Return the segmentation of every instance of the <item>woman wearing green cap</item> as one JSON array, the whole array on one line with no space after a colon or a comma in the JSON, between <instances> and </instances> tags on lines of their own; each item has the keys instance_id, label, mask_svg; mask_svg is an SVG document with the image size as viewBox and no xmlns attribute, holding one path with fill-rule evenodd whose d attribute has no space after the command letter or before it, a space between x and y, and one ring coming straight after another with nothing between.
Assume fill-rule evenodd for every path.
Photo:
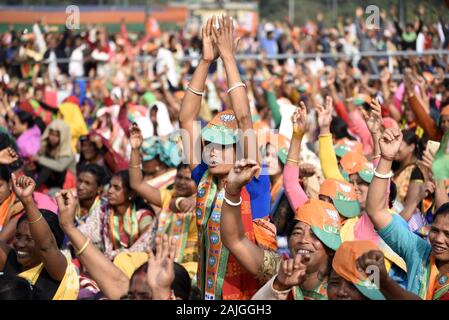
<instances>
[{"instance_id":1,"label":"woman wearing green cap","mask_svg":"<svg viewBox=\"0 0 449 320\"><path fill-rule=\"evenodd\" d=\"M249 157L256 162L258 157L257 144L252 129L253 128L248 99L244 84L241 80L234 55L237 43L233 35L233 20L228 17L214 18L208 20L202 31L203 41L203 54L185 94L179 118L181 127L184 131L183 138L184 151L192 171L192 176L198 187L196 209L199 245L198 285L205 299L250 299L259 287L257 282L236 260L222 244L220 228L221 210L225 195L226 178L235 161L237 152L242 150L245 158ZM219 55L222 59L227 76L228 88L232 110L226 110L216 115L201 131L201 137L196 120L200 110L206 79L210 65L216 60ZM269 178L261 174L259 178L254 178L238 196L244 209L243 222L246 230L254 242L258 239L254 229L258 227L252 220L258 217L268 216L270 203ZM203 162L199 152L201 138L205 145ZM250 135L245 135L244 140L239 140L238 129ZM261 228L259 235L269 230Z\"/></svg>"},{"instance_id":2,"label":"woman wearing green cap","mask_svg":"<svg viewBox=\"0 0 449 320\"><path fill-rule=\"evenodd\" d=\"M327 280L326 275L331 256L341 243L339 231L341 227L339 215L335 208L329 203L319 200L311 200L297 209L295 219L289 224L288 241L291 258L304 255L308 255L307 270L304 281L293 290L293 297L299 300L306 299L327 300ZM263 283L273 278L279 268L282 259L278 254L264 249L251 242L245 234L241 220L241 208L235 205L238 192L253 176L259 167L255 161L245 159L236 162L233 170L229 173L226 194L226 200L223 204L221 226L221 231L223 243L236 258L249 272ZM282 291L287 289L277 282L273 282L276 289Z\"/></svg>"},{"instance_id":3,"label":"woman wearing green cap","mask_svg":"<svg viewBox=\"0 0 449 320\"><path fill-rule=\"evenodd\" d=\"M353 151L347 152L341 159L339 165L333 147L330 132L330 124L332 119L333 107L332 99L327 99L324 106L318 105L316 109L318 114L318 120L320 127L320 134L319 141L320 145L319 154L325 179L333 179L337 181L347 181L352 184L355 190L360 207L359 213L355 215L341 210L340 206L338 206L340 214L345 218L347 218L341 231L341 236L343 241L356 240L371 240L375 242L384 253L387 258L389 272L400 283L406 286L406 265L403 259L396 254L377 234L365 210L365 203L369 186L373 176L372 165L363 155ZM376 101L372 101L371 106L371 111L368 113L364 112L365 120L370 131L374 142L374 152L377 154L381 152L377 143L379 135L382 131L381 116L381 107ZM407 223L403 221L404 228Z\"/></svg>"},{"instance_id":4,"label":"woman wearing green cap","mask_svg":"<svg viewBox=\"0 0 449 320\"><path fill-rule=\"evenodd\" d=\"M390 215L386 207L385 191L387 188L389 179L393 176L391 169L393 161L402 144L402 132L396 128L386 129L379 141L381 152L381 159L375 171L375 175L369 189L366 208L370 218L382 239L405 260L407 267L408 284L407 289L421 298L428 300L449 300L449 203L442 204L435 213L427 241L401 226L400 218L396 215Z\"/></svg>"},{"instance_id":5,"label":"woman wearing green cap","mask_svg":"<svg viewBox=\"0 0 449 320\"><path fill-rule=\"evenodd\" d=\"M385 264L385 259L381 250L371 241L349 241L341 244L336 251L329 268L327 278L328 276L327 295L329 300L419 300L419 297L407 291L398 285L388 274ZM275 278L265 284L256 294L252 300L286 300L294 287L300 285L304 280L307 273L307 267L310 257L306 255L296 255L295 258L290 258L282 261L279 271ZM275 282L282 285L285 290L281 291L277 290Z\"/></svg>"}]
</instances>

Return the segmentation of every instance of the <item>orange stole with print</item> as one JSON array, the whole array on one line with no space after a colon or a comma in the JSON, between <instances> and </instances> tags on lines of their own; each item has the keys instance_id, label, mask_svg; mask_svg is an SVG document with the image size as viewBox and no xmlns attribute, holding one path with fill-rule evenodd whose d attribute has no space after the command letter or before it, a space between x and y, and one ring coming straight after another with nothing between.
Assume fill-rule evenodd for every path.
<instances>
[{"instance_id":1,"label":"orange stole with print","mask_svg":"<svg viewBox=\"0 0 449 320\"><path fill-rule=\"evenodd\" d=\"M199 257L197 279L198 277L198 286L202 292L206 300L227 299L250 299L260 287L258 281L248 272L242 267L222 244L220 236L220 230L221 212L224 193L224 189L218 191L217 186L212 177L206 172L198 186L197 205L196 209L199 243ZM252 217L249 193L244 187L241 192L242 201L241 210L242 221L246 237L255 243L255 238L252 225Z\"/></svg>"}]
</instances>

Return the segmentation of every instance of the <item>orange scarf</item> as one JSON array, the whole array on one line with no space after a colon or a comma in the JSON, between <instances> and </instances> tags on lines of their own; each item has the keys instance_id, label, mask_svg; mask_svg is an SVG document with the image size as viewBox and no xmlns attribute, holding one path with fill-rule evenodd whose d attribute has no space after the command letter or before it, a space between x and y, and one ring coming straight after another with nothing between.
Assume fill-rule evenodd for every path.
<instances>
[{"instance_id":1,"label":"orange scarf","mask_svg":"<svg viewBox=\"0 0 449 320\"><path fill-rule=\"evenodd\" d=\"M4 201L0 206L0 230L8 223L11 217L11 209L15 202L16 198L15 194L11 193Z\"/></svg>"},{"instance_id":2,"label":"orange scarf","mask_svg":"<svg viewBox=\"0 0 449 320\"><path fill-rule=\"evenodd\" d=\"M440 273L436 265L435 258L432 254L430 257L430 263L429 267L430 271L428 286L426 295L424 300L438 300L447 294L449 290L449 274L447 273L440 276Z\"/></svg>"}]
</instances>

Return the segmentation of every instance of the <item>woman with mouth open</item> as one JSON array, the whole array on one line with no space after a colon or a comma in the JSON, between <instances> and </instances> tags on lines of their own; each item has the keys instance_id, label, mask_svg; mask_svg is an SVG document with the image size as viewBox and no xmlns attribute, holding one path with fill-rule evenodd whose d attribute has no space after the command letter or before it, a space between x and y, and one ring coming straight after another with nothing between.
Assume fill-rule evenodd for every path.
<instances>
[{"instance_id":1,"label":"woman with mouth open","mask_svg":"<svg viewBox=\"0 0 449 320\"><path fill-rule=\"evenodd\" d=\"M26 213L19 218L12 247L0 241L0 270L7 276L19 276L26 279L35 286L37 293L37 299L50 300L76 300L79 288L78 277L75 269L71 262L60 250L65 235L59 226L57 215L47 210L39 210L33 199L33 195L36 185L33 179L25 176L17 177L13 173L11 186L16 196L22 203Z\"/></svg>"},{"instance_id":2,"label":"woman with mouth open","mask_svg":"<svg viewBox=\"0 0 449 320\"><path fill-rule=\"evenodd\" d=\"M390 214L386 207L386 193L388 185L388 181L392 176L391 168L393 161L401 146L402 140L402 133L398 128L386 129L379 141L381 152L381 158L375 171L375 175L369 187L366 205L367 212L381 238L396 252L404 259L407 265L407 271L408 281L407 290L417 295L422 299L431 300L449 300L449 202L441 205L435 213L428 237L428 243L417 235L402 227L398 216Z\"/></svg>"},{"instance_id":3,"label":"woman with mouth open","mask_svg":"<svg viewBox=\"0 0 449 320\"><path fill-rule=\"evenodd\" d=\"M236 160L238 152L242 150L245 158L251 157L256 163L259 156L251 118L248 96L240 77L235 56L238 40L234 38L234 26L231 17L212 18L208 20L202 31L203 43L203 55L194 73L183 100L179 118L181 128L189 135L183 135L184 152L192 171L192 176L198 187L196 210L199 239L198 285L204 298L209 300L228 299L249 300L260 286L257 280L243 268L222 244L220 228L221 212L224 203L226 186L226 178ZM276 250L274 227L266 220L260 219L260 228L254 220L268 216L270 205L270 188L268 175L259 174L249 184L237 193L237 201L241 200L243 210L240 221L252 242ZM199 127L195 121L199 113L209 67L220 55L222 59L227 78L229 99L232 110L226 110L216 115L199 134ZM195 151L200 149L200 138L205 143L204 162ZM236 129L250 134L240 139Z\"/></svg>"}]
</instances>

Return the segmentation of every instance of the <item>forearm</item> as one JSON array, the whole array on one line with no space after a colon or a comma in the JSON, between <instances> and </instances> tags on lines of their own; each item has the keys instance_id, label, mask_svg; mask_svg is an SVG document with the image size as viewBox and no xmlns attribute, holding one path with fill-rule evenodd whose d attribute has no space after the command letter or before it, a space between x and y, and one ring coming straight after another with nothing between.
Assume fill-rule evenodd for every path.
<instances>
[{"instance_id":1,"label":"forearm","mask_svg":"<svg viewBox=\"0 0 449 320\"><path fill-rule=\"evenodd\" d=\"M373 179L369 186L366 203L366 209L367 213L372 221L377 230L379 230L386 226L391 220L391 216L387 210L387 201L386 196L388 189L389 179L383 179L379 178L374 175ZM391 172L391 168L392 162L381 157L381 158L377 167L375 170L380 174L388 174Z\"/></svg>"},{"instance_id":2,"label":"forearm","mask_svg":"<svg viewBox=\"0 0 449 320\"><path fill-rule=\"evenodd\" d=\"M407 101L412 109L416 117L416 120L419 126L423 128L424 131L431 140L441 140L441 133L437 129L435 122L430 116L424 109L421 103L417 97L414 94L410 96L409 95Z\"/></svg>"},{"instance_id":3,"label":"forearm","mask_svg":"<svg viewBox=\"0 0 449 320\"><path fill-rule=\"evenodd\" d=\"M403 288L397 283L392 279L389 277L385 278L387 279L381 280L380 285L380 290L386 299L387 300L422 300L420 297L410 292Z\"/></svg>"},{"instance_id":4,"label":"forearm","mask_svg":"<svg viewBox=\"0 0 449 320\"><path fill-rule=\"evenodd\" d=\"M144 182L142 172L140 168L140 153L139 149L132 149L131 153L129 169L130 181L130 185L133 190L140 196L146 199L150 203L158 207L161 207L161 195L159 190Z\"/></svg>"},{"instance_id":5,"label":"forearm","mask_svg":"<svg viewBox=\"0 0 449 320\"><path fill-rule=\"evenodd\" d=\"M301 186L299 182L299 169L300 151L300 147L302 139L302 136L300 136L293 134L287 159L288 159L286 164L284 168L283 176L283 180L285 192L286 195L292 208L295 210L300 206L306 202L308 198ZM289 160L297 161L297 164L290 164Z\"/></svg>"},{"instance_id":6,"label":"forearm","mask_svg":"<svg viewBox=\"0 0 449 320\"><path fill-rule=\"evenodd\" d=\"M254 275L258 273L263 262L263 249L259 247L248 239L246 238L241 218L240 206L230 206L224 201L223 203L221 219L221 229L220 231L223 244L228 248L230 252L242 265L247 271ZM233 196L226 193L226 197L233 202L238 202L241 196Z\"/></svg>"},{"instance_id":7,"label":"forearm","mask_svg":"<svg viewBox=\"0 0 449 320\"><path fill-rule=\"evenodd\" d=\"M229 93L231 104L237 120L239 128L244 131L248 129L252 129L252 123L249 105L249 101L245 87L237 87ZM222 58L227 77L227 82L228 88L230 88L241 81L240 75L238 69L236 59L232 56L226 56Z\"/></svg>"},{"instance_id":8,"label":"forearm","mask_svg":"<svg viewBox=\"0 0 449 320\"><path fill-rule=\"evenodd\" d=\"M276 129L280 125L282 116L281 116L279 104L277 103L276 96L271 91L267 91L266 94L266 99L268 106L271 111L273 119L275 122Z\"/></svg>"},{"instance_id":9,"label":"forearm","mask_svg":"<svg viewBox=\"0 0 449 320\"><path fill-rule=\"evenodd\" d=\"M202 98L202 96L194 93L189 90L186 90L184 99L183 100L179 117L180 122L182 127L183 122L189 121L193 121L197 116L200 110ZM194 89L202 92L204 91L210 63L201 59L193 75L189 86Z\"/></svg>"},{"instance_id":10,"label":"forearm","mask_svg":"<svg viewBox=\"0 0 449 320\"><path fill-rule=\"evenodd\" d=\"M128 292L129 282L128 278L108 259L92 244L89 244L84 251L78 258L82 264L87 270L92 278L98 285L101 291L110 299L114 300L119 299ZM71 227L64 227L62 228L77 252L86 244L87 238L78 230L73 226Z\"/></svg>"},{"instance_id":11,"label":"forearm","mask_svg":"<svg viewBox=\"0 0 449 320\"><path fill-rule=\"evenodd\" d=\"M27 220L35 223L29 224L30 232L34 241L39 249L44 252L54 249L58 250L57 244L52 232L32 198L22 201L23 206L27 216Z\"/></svg>"},{"instance_id":12,"label":"forearm","mask_svg":"<svg viewBox=\"0 0 449 320\"><path fill-rule=\"evenodd\" d=\"M421 201L422 200L419 196L421 186L422 188L422 183L410 182L409 187L407 191L407 195L405 201L404 208L400 213L400 215L405 219L403 220L409 221L410 219L413 215L417 207Z\"/></svg>"},{"instance_id":13,"label":"forearm","mask_svg":"<svg viewBox=\"0 0 449 320\"><path fill-rule=\"evenodd\" d=\"M323 174L326 179L336 179L344 182L344 178L339 170L337 158L334 150L332 141L332 137L328 129L326 131L325 127L319 138L319 156Z\"/></svg>"}]
</instances>

